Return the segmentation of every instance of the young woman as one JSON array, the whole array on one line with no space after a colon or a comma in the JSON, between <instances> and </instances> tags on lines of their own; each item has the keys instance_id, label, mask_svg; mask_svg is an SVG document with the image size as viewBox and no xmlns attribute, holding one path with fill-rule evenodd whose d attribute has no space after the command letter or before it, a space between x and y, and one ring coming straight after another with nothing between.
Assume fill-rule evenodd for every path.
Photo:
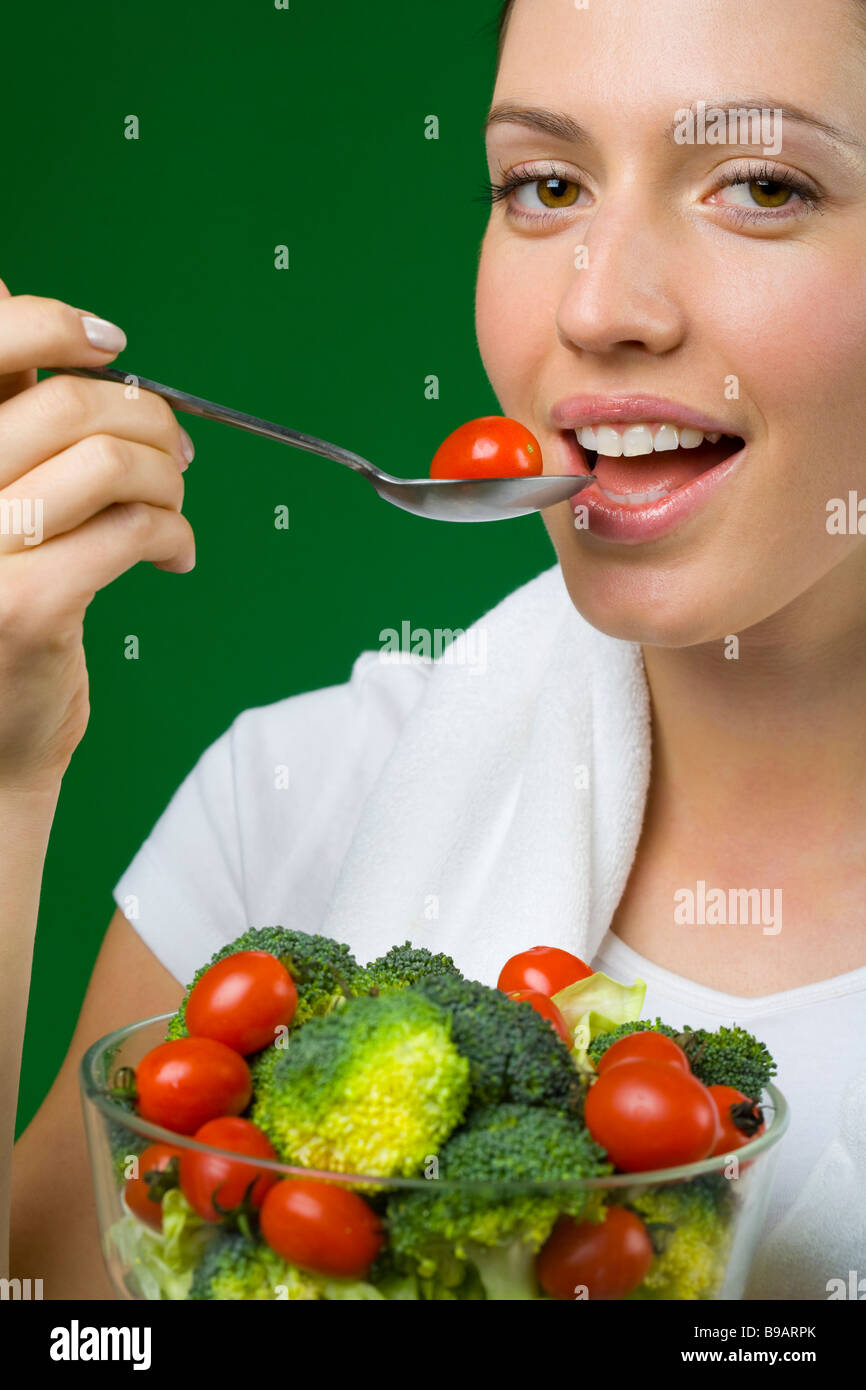
<instances>
[{"instance_id":1,"label":"young woman","mask_svg":"<svg viewBox=\"0 0 866 1390\"><path fill-rule=\"evenodd\" d=\"M596 471L597 484L543 514L558 562L475 624L450 662L395 664L362 653L346 683L245 713L203 756L126 872L65 1065L16 1151L12 1198L13 1272L41 1274L48 1297L111 1297L101 1265L78 1115L75 1068L85 1046L114 1026L175 1007L179 981L246 925L280 921L341 935L364 957L405 936L452 951L465 971L492 982L510 951L538 943L566 946L619 978L648 981L646 1013L697 1026L741 1022L769 1043L794 1112L748 1296L823 1300L831 1278L863 1277L866 1245L866 744L866 552L858 525L866 426L866 8L862 0L767 0L759 9L724 0L570 6L559 0L516 0L506 8L487 141L492 207L478 267L476 316L479 351L503 412L527 425L541 442L547 473ZM19 295L0 300L0 495L49 498L44 544L0 537L0 809L7 832L1 849L4 1055L19 1057L42 863L60 781L88 720L81 618L93 592L142 558L181 573L193 564L193 538L180 510L189 443L161 400L130 402L114 386L59 377L34 385L34 367L108 363L124 344L116 329L69 305ZM722 143L706 131L728 108L761 110L762 128L727 125ZM700 909L712 889L726 905L761 904L751 915ZM3 1110L8 1152L16 1087L8 1068ZM273 767L290 764L290 793L273 793Z\"/></svg>"}]
</instances>

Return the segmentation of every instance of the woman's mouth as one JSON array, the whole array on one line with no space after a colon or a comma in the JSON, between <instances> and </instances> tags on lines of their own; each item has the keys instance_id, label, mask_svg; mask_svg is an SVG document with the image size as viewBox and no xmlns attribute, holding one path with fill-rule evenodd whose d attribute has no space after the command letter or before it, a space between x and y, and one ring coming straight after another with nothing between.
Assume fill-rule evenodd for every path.
<instances>
[{"instance_id":1,"label":"woman's mouth","mask_svg":"<svg viewBox=\"0 0 866 1390\"><path fill-rule=\"evenodd\" d=\"M576 526L604 538L634 543L656 538L693 513L742 459L746 446L743 437L647 421L626 424L602 423L558 432L562 443L562 471L594 476L598 485L586 487L571 500ZM560 471L558 463L551 471Z\"/></svg>"}]
</instances>

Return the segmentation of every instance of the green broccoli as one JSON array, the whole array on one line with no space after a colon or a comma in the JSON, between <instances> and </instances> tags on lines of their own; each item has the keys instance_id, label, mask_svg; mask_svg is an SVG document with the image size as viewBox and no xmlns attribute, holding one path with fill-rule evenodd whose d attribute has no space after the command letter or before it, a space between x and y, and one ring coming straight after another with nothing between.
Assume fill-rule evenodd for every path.
<instances>
[{"instance_id":1,"label":"green broccoli","mask_svg":"<svg viewBox=\"0 0 866 1390\"><path fill-rule=\"evenodd\" d=\"M451 957L443 953L433 954L424 947L416 947L407 941L402 945L394 946L385 954L366 966L362 973L364 983L368 989L384 991L406 987L428 977L442 975L463 978Z\"/></svg>"},{"instance_id":2,"label":"green broccoli","mask_svg":"<svg viewBox=\"0 0 866 1390\"><path fill-rule=\"evenodd\" d=\"M639 1195L630 1197L626 1205L644 1221L657 1254L642 1284L627 1297L634 1300L708 1300L716 1298L723 1282L734 1228L732 1183L719 1174L710 1174L701 1178L647 1189Z\"/></svg>"},{"instance_id":3,"label":"green broccoli","mask_svg":"<svg viewBox=\"0 0 866 1390\"><path fill-rule=\"evenodd\" d=\"M622 1038L638 1032L649 1031L658 1032L672 1039L676 1039L681 1031L666 1024L660 1018L653 1020L638 1020L621 1024L615 1028L597 1035L590 1043L587 1052L590 1060L596 1067L600 1058L607 1049Z\"/></svg>"},{"instance_id":4,"label":"green broccoli","mask_svg":"<svg viewBox=\"0 0 866 1390\"><path fill-rule=\"evenodd\" d=\"M105 1125L107 1142L110 1150L115 1181L122 1185L126 1178L126 1170L130 1157L138 1156L151 1144L152 1140L139 1135L121 1122L105 1119ZM137 1115L135 1102L132 1097L111 1096L112 1103L131 1115Z\"/></svg>"},{"instance_id":5,"label":"green broccoli","mask_svg":"<svg viewBox=\"0 0 866 1390\"><path fill-rule=\"evenodd\" d=\"M192 988L211 966L229 955L248 950L267 951L281 960L292 976L298 990L298 1004L292 1025L300 1025L312 1017L325 1015L355 992L356 983L361 984L361 970L348 946L326 937L277 926L250 928L235 940L219 950L196 972L179 1008L169 1023L167 1038L173 1039L186 1036L185 1009Z\"/></svg>"},{"instance_id":6,"label":"green broccoli","mask_svg":"<svg viewBox=\"0 0 866 1390\"><path fill-rule=\"evenodd\" d=\"M206 1248L195 1270L187 1298L192 1301L251 1301L380 1300L385 1296L365 1281L332 1278L303 1271L290 1264L261 1241L237 1232L220 1232Z\"/></svg>"},{"instance_id":7,"label":"green broccoli","mask_svg":"<svg viewBox=\"0 0 866 1390\"><path fill-rule=\"evenodd\" d=\"M706 1085L722 1084L734 1087L748 1097L759 1098L764 1088L778 1068L766 1045L739 1025L729 1027L723 1026L714 1031L703 1029L692 1030L687 1025L677 1040L686 1052L693 1073Z\"/></svg>"},{"instance_id":8,"label":"green broccoli","mask_svg":"<svg viewBox=\"0 0 866 1390\"><path fill-rule=\"evenodd\" d=\"M621 1038L636 1032L651 1030L672 1038L683 1048L695 1076L706 1085L721 1084L732 1086L752 1098L759 1098L768 1081L776 1073L777 1067L765 1044L737 1024L731 1027L722 1026L716 1030L692 1029L688 1024L679 1030L657 1020L642 1020L624 1024L593 1039L587 1052L594 1066L606 1049Z\"/></svg>"},{"instance_id":9,"label":"green broccoli","mask_svg":"<svg viewBox=\"0 0 866 1390\"><path fill-rule=\"evenodd\" d=\"M413 990L405 989L377 997L360 996L325 1018L314 1018L297 1031L287 1049L274 1048L275 1061L262 1062L250 1118L268 1134L281 1159L300 1165L333 1171L386 1176L417 1173L463 1118L469 1094L469 1066L451 1039L451 1021L445 1011Z\"/></svg>"},{"instance_id":10,"label":"green broccoli","mask_svg":"<svg viewBox=\"0 0 866 1390\"><path fill-rule=\"evenodd\" d=\"M470 980L457 979L442 975L423 979L410 988L447 1010L452 1015L452 1035L459 1050L470 1061L471 1105L480 1106L510 1102L541 1105L580 1114L585 1090L568 1049L545 1019L527 1003L511 1000L501 991Z\"/></svg>"},{"instance_id":11,"label":"green broccoli","mask_svg":"<svg viewBox=\"0 0 866 1390\"><path fill-rule=\"evenodd\" d=\"M422 1278L418 1264L411 1256L397 1255L390 1244L386 1244L368 1274L368 1279L380 1292L386 1300L398 1301L419 1300L432 1301L485 1300L486 1294L474 1266L458 1259L447 1249L443 1249L436 1267L432 1272L429 1259Z\"/></svg>"},{"instance_id":12,"label":"green broccoli","mask_svg":"<svg viewBox=\"0 0 866 1390\"><path fill-rule=\"evenodd\" d=\"M559 1186L612 1172L612 1166L586 1129L569 1114L523 1103L482 1107L445 1144L438 1156L440 1184L431 1180L428 1191L394 1194L387 1204L387 1223L395 1258L416 1263L423 1298L424 1280L453 1291L453 1298L472 1297L473 1280L480 1277L487 1299L506 1300L542 1297L534 1273L535 1256L561 1212L583 1220L602 1219L603 1191L590 1192L581 1186ZM464 1279L470 1292L462 1292Z\"/></svg>"}]
</instances>

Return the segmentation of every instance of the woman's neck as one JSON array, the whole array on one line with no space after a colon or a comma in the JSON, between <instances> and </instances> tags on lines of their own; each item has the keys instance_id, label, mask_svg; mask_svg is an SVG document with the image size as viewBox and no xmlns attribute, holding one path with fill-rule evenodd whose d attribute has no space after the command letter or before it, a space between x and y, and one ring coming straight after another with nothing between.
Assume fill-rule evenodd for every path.
<instances>
[{"instance_id":1,"label":"woman's neck","mask_svg":"<svg viewBox=\"0 0 866 1390\"><path fill-rule=\"evenodd\" d=\"M866 965L866 751L866 605L841 585L843 564L824 583L836 590L831 599L812 590L788 609L742 634L737 645L725 641L688 648L643 648L653 716L652 776L640 845L625 894L612 924L616 933L648 957L691 978L734 993L754 995L792 987ZM750 912L768 914L749 924L732 920L731 913L748 902ZM716 925L706 910L706 895L716 889Z\"/></svg>"},{"instance_id":2,"label":"woman's neck","mask_svg":"<svg viewBox=\"0 0 866 1390\"><path fill-rule=\"evenodd\" d=\"M825 830L840 850L838 835L864 843L866 815L866 586L856 596L842 581L841 566L816 589L739 637L685 649L643 648L653 710L653 782L659 804L675 814L678 806L699 817L708 834L741 842L748 827L761 832L754 851L766 862L784 853L787 842L795 853Z\"/></svg>"}]
</instances>

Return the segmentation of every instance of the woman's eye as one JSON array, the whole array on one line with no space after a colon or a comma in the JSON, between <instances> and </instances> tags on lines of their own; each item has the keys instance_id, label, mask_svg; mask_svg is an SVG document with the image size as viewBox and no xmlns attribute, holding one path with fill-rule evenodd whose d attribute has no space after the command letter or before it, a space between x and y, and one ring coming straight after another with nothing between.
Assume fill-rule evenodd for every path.
<instances>
[{"instance_id":1,"label":"woman's eye","mask_svg":"<svg viewBox=\"0 0 866 1390\"><path fill-rule=\"evenodd\" d=\"M548 177L521 183L514 191L514 201L524 208L553 210L567 208L575 204L582 188L574 181L558 177Z\"/></svg>"},{"instance_id":2,"label":"woman's eye","mask_svg":"<svg viewBox=\"0 0 866 1390\"><path fill-rule=\"evenodd\" d=\"M726 193L738 195L729 199L721 199L721 201L748 208L758 208L771 211L776 208L784 207L789 203L796 192L792 185L783 180L763 179L748 179L741 178L719 189L719 194Z\"/></svg>"}]
</instances>

